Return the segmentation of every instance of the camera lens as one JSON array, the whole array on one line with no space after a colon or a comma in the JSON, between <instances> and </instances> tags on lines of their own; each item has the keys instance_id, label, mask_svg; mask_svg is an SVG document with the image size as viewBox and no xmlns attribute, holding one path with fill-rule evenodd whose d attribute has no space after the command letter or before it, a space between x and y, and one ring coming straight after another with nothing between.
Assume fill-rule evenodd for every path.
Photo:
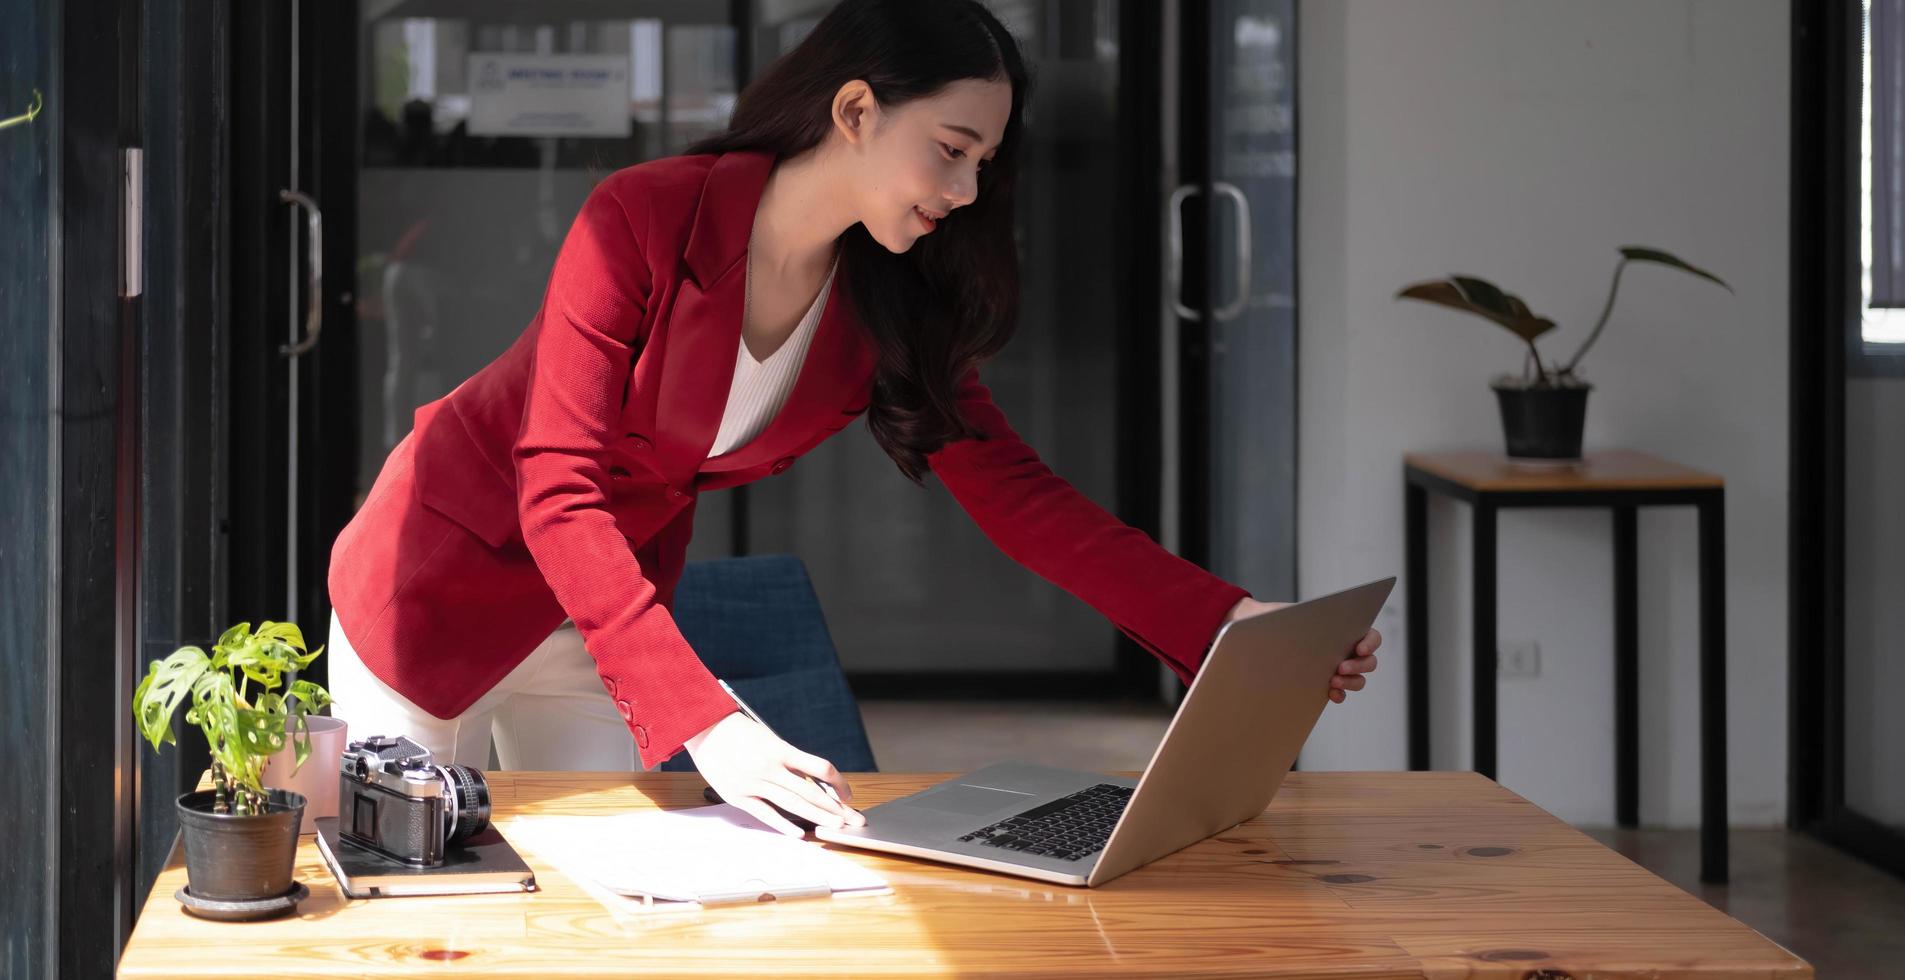
<instances>
[{"instance_id":1,"label":"camera lens","mask_svg":"<svg viewBox=\"0 0 1905 980\"><path fill-rule=\"evenodd\" d=\"M445 843L450 846L460 843L480 833L489 826L491 815L491 799L486 780L480 771L466 765L452 764L437 767L452 798L446 813Z\"/></svg>"}]
</instances>

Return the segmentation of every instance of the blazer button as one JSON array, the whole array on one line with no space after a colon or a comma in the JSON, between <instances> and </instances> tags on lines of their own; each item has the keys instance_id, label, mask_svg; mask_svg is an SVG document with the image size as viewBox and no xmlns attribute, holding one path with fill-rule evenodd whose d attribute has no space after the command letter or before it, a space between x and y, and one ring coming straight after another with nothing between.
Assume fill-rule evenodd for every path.
<instances>
[{"instance_id":1,"label":"blazer button","mask_svg":"<svg viewBox=\"0 0 1905 980\"><path fill-rule=\"evenodd\" d=\"M611 477L618 479L626 479L630 477L630 471L623 467L619 466L612 466L609 471Z\"/></svg>"},{"instance_id":2,"label":"blazer button","mask_svg":"<svg viewBox=\"0 0 1905 980\"><path fill-rule=\"evenodd\" d=\"M679 489L675 489L671 491L670 496L675 499L685 499L687 495L685 492Z\"/></svg>"},{"instance_id":3,"label":"blazer button","mask_svg":"<svg viewBox=\"0 0 1905 980\"><path fill-rule=\"evenodd\" d=\"M645 727L638 725L634 725L633 730L638 746L644 749L648 747L649 741Z\"/></svg>"},{"instance_id":4,"label":"blazer button","mask_svg":"<svg viewBox=\"0 0 1905 980\"><path fill-rule=\"evenodd\" d=\"M617 699L615 704L619 713L624 719L626 723L632 723L632 707L627 700Z\"/></svg>"},{"instance_id":5,"label":"blazer button","mask_svg":"<svg viewBox=\"0 0 1905 980\"><path fill-rule=\"evenodd\" d=\"M772 474L780 474L790 468L794 461L792 458L783 458L774 463L771 470Z\"/></svg>"},{"instance_id":6,"label":"blazer button","mask_svg":"<svg viewBox=\"0 0 1905 980\"><path fill-rule=\"evenodd\" d=\"M631 432L626 434L626 438L630 440L632 448L640 450L645 450L651 448L651 444L648 440L636 433Z\"/></svg>"}]
</instances>

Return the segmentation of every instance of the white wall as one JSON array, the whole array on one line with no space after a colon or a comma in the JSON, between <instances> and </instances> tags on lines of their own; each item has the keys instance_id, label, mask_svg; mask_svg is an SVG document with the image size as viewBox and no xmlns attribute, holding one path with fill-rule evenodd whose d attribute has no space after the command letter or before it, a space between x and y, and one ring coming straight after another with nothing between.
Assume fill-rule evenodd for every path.
<instances>
[{"instance_id":1,"label":"white wall","mask_svg":"<svg viewBox=\"0 0 1905 980\"><path fill-rule=\"evenodd\" d=\"M1589 400L1588 448L1634 447L1723 475L1727 482L1729 815L1736 826L1781 823L1786 773L1787 139L1789 4L1783 0L1311 0L1300 8L1300 583L1306 597L1403 569L1401 458L1406 451L1500 446L1500 424L1487 380L1522 363L1513 337L1479 320L1391 297L1403 284L1462 271L1496 281L1563 326L1547 339L1550 356L1572 353L1598 314L1621 243L1665 247L1729 280L1738 295L1660 267L1629 267L1610 326L1582 366L1597 387ZM1541 676L1500 683L1500 781L1570 822L1613 822L1611 522L1605 511L1506 511L1499 522L1500 638L1540 643ZM1698 824L1696 534L1691 510L1641 513L1642 821ZM1466 507L1439 500L1430 510L1435 767L1468 767L1469 521ZM1401 587L1382 619L1385 657L1372 688L1327 711L1301 762L1312 769L1405 768L1405 645Z\"/></svg>"}]
</instances>

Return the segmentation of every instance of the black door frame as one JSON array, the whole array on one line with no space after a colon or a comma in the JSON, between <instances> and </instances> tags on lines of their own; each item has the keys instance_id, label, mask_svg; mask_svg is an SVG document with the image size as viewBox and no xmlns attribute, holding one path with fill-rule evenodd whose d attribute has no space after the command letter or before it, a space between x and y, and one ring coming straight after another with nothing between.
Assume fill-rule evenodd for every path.
<instances>
[{"instance_id":1,"label":"black door frame","mask_svg":"<svg viewBox=\"0 0 1905 980\"><path fill-rule=\"evenodd\" d=\"M1789 555L1789 824L1896 874L1905 875L1905 835L1848 808L1845 798L1844 692L1845 632L1845 393L1849 362L1857 355L1861 301L1858 215L1862 15L1859 0L1794 0L1792 7L1790 386Z\"/></svg>"},{"instance_id":2,"label":"black door frame","mask_svg":"<svg viewBox=\"0 0 1905 980\"><path fill-rule=\"evenodd\" d=\"M1217 85L1232 69L1232 53L1221 32L1229 27L1217 23L1222 0L1181 0L1179 17L1177 127L1180 181L1201 191L1187 199L1183 220L1183 304L1199 312L1198 320L1178 320L1178 553L1207 570L1215 559L1211 530L1216 490L1211 395L1213 373L1211 334L1221 300L1223 263L1231 253L1213 216L1223 162L1213 154L1224 92ZM1285 30L1289 38L1287 67L1293 90L1300 70L1300 47L1295 41L1301 20L1300 4L1292 2ZM1293 304L1299 300L1300 269L1293 267L1290 288ZM1288 566L1294 586L1297 559L1294 537ZM1291 183L1293 195L1300 193L1301 165ZM1301 126L1293 97L1293 126ZM1293 266L1300 266L1301 256L1293 252ZM1300 344L1300 324L1293 344ZM1267 597L1294 600L1295 595Z\"/></svg>"},{"instance_id":3,"label":"black door frame","mask_svg":"<svg viewBox=\"0 0 1905 980\"><path fill-rule=\"evenodd\" d=\"M126 291L124 200L128 148L140 146L138 5L130 0L71 0L58 12L58 76L46 98L57 131L54 213L49 241L58 257L52 276L57 303L48 326L57 355L51 384L52 494L50 659L47 675L52 726L40 750L49 766L45 791L53 838L48 867L56 869L46 899L53 914L44 965L58 977L109 974L130 927L134 905L133 855L136 844L129 676L135 662L137 507L136 433L139 299ZM109 924L112 942L102 942L102 924Z\"/></svg>"},{"instance_id":4,"label":"black door frame","mask_svg":"<svg viewBox=\"0 0 1905 980\"><path fill-rule=\"evenodd\" d=\"M39 125L50 128L49 290L54 300L45 323L12 323L7 330L45 330L51 356L44 407L52 468L46 488L46 590L29 593L48 600L43 688L18 692L46 714L28 744L9 745L18 760L18 792L39 801L48 820L40 854L22 847L17 859L39 863L39 885L29 897L44 914L8 921L9 967L47 976L98 976L111 974L146 891L141 868L154 866L171 847L170 836L145 825L149 799L171 800L165 763L148 767L140 751L130 707L145 642L143 524L150 503L173 501L172 485L148 480L145 459L168 444L153 436L150 371L171 363L175 336L146 334L142 267L151 254L139 204L147 187L142 155L146 127L147 29L137 0L74 0L56 6L46 38L53 59Z\"/></svg>"},{"instance_id":5,"label":"black door frame","mask_svg":"<svg viewBox=\"0 0 1905 980\"><path fill-rule=\"evenodd\" d=\"M137 490L137 616L138 669L184 645L207 645L226 626L226 471L228 292L228 202L225 155L230 125L223 108L230 89L230 8L220 2L147 7L139 32L144 172L144 293L140 298L137 391ZM210 757L201 732L173 718L178 745L160 752L136 743L138 792L136 902L146 895L170 854L177 832L175 797L194 788Z\"/></svg>"},{"instance_id":6,"label":"black door frame","mask_svg":"<svg viewBox=\"0 0 1905 980\"><path fill-rule=\"evenodd\" d=\"M231 12L233 74L229 169L231 246L230 421L227 443L231 569L227 597L236 618L296 620L314 646L328 633L329 607L326 579L330 546L350 515L356 440L355 220L358 63L358 0L288 0L282 3L234 3ZM284 350L294 336L304 336L303 313L308 305L306 215L280 196L287 189L315 198L323 214L319 341L301 356ZM296 546L298 591L291 595L286 551ZM294 500L288 488L295 473L295 538L287 539L286 515ZM327 662L319 657L307 675L321 684L328 680ZM294 397L299 421L294 451L288 425Z\"/></svg>"}]
</instances>

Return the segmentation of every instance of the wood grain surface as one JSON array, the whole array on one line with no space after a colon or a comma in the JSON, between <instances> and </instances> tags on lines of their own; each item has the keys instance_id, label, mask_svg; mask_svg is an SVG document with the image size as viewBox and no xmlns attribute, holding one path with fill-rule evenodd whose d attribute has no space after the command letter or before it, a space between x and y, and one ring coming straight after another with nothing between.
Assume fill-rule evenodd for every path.
<instances>
[{"instance_id":1,"label":"wood grain surface","mask_svg":"<svg viewBox=\"0 0 1905 980\"><path fill-rule=\"evenodd\" d=\"M297 875L312 891L295 916L261 923L216 923L186 916L171 896L186 880L178 849L150 895L120 965L125 977L588 976L1060 976L1473 977L1811 977L1811 967L1774 943L1478 774L1451 772L1293 773L1266 814L1096 889L1073 888L837 848L876 868L895 887L892 896L802 901L617 917L529 853L543 891L519 895L345 900L307 836L299 849ZM507 836L512 818L526 814L609 814L631 809L701 805L701 780L694 774L504 773L490 773L497 823ZM918 791L944 775L858 774L849 777L862 806Z\"/></svg>"},{"instance_id":2,"label":"wood grain surface","mask_svg":"<svg viewBox=\"0 0 1905 980\"><path fill-rule=\"evenodd\" d=\"M1404 456L1407 465L1476 491L1495 492L1550 491L1722 489L1723 478L1636 451L1611 450L1585 454L1581 462L1569 465L1515 462L1502 453L1470 452L1412 453Z\"/></svg>"}]
</instances>

